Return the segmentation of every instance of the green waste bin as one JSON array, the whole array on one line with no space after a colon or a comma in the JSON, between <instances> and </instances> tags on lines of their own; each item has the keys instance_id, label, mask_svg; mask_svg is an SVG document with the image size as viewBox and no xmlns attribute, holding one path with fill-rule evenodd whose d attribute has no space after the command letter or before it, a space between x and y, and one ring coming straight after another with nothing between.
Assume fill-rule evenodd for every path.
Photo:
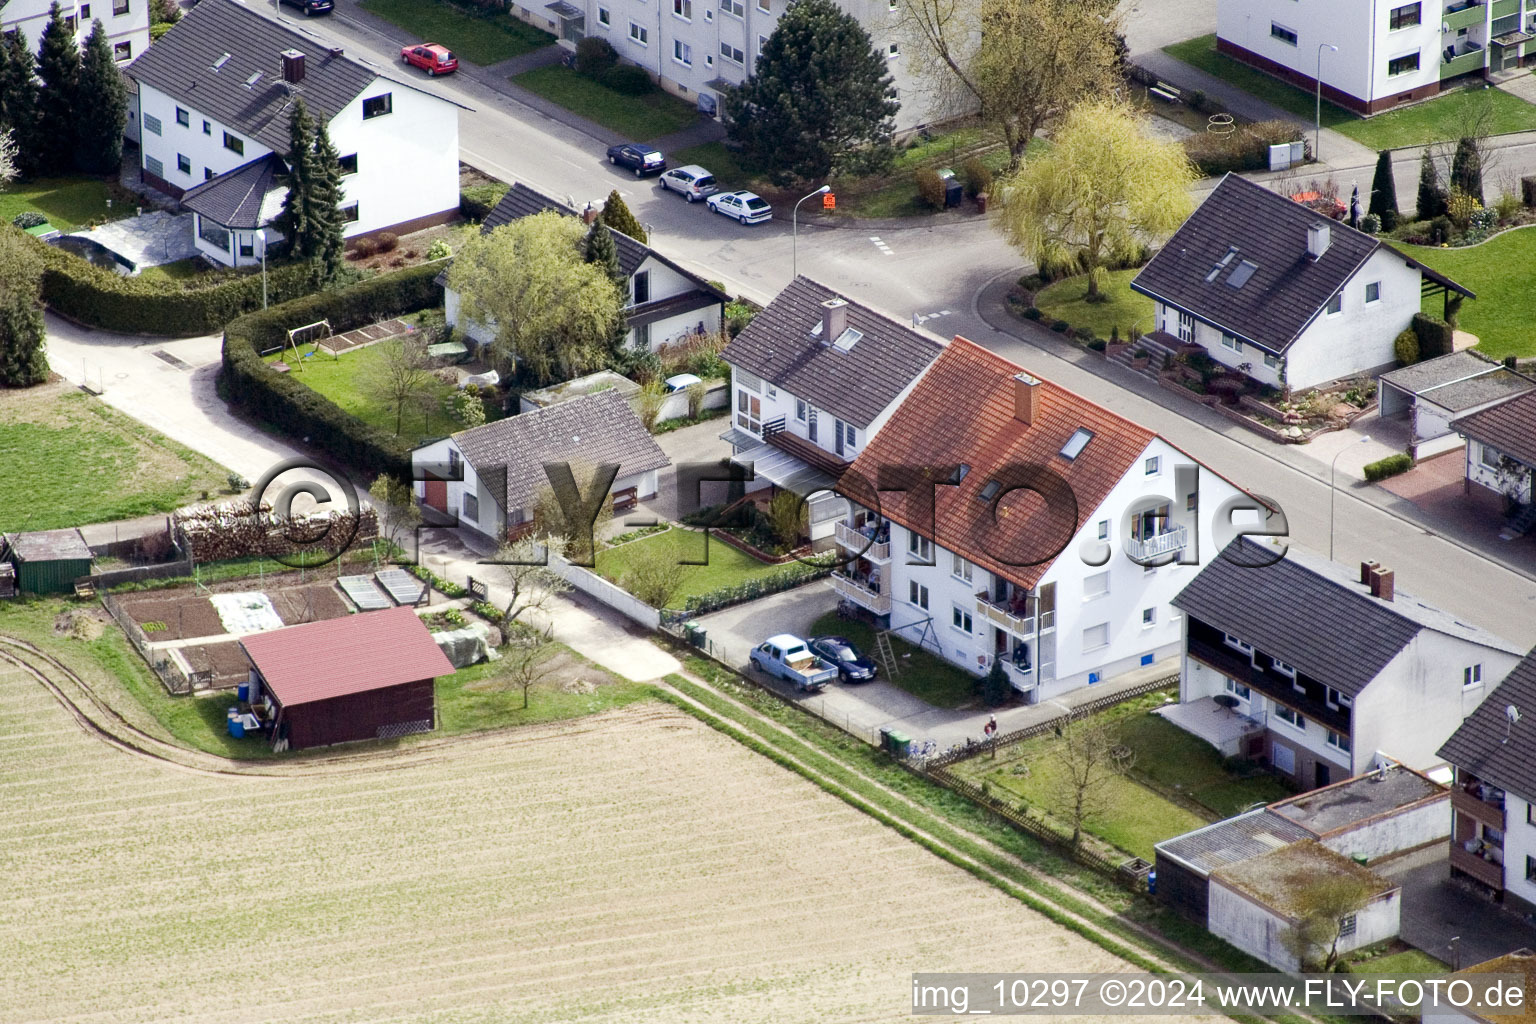
<instances>
[{"instance_id":1,"label":"green waste bin","mask_svg":"<svg viewBox=\"0 0 1536 1024\"><path fill-rule=\"evenodd\" d=\"M904 759L909 756L911 740L906 734L893 730L888 733L889 746L890 751L894 756Z\"/></svg>"}]
</instances>

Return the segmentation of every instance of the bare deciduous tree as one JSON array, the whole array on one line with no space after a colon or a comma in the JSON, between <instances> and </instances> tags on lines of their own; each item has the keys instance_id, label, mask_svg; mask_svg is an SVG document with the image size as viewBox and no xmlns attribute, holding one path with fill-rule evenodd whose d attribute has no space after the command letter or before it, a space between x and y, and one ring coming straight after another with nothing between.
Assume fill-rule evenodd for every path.
<instances>
[{"instance_id":1,"label":"bare deciduous tree","mask_svg":"<svg viewBox=\"0 0 1536 1024\"><path fill-rule=\"evenodd\" d=\"M535 536L558 543L557 547L573 564L591 567L595 562L596 538L613 519L612 476L599 473L599 466L573 460L569 465L572 487L564 488L565 500L561 500L553 484L547 484L539 489L535 498L533 515Z\"/></svg>"},{"instance_id":2,"label":"bare deciduous tree","mask_svg":"<svg viewBox=\"0 0 1536 1024\"><path fill-rule=\"evenodd\" d=\"M520 690L523 698L522 707L528 708L530 692L548 677L553 660L550 656L553 641L551 632L547 628L543 630L524 628L511 631L508 641L502 650L503 666L501 674L508 688Z\"/></svg>"},{"instance_id":3,"label":"bare deciduous tree","mask_svg":"<svg viewBox=\"0 0 1536 1024\"><path fill-rule=\"evenodd\" d=\"M570 589L570 584L546 564L551 545L528 537L502 547L496 557L501 582L510 592L504 611L505 620L508 624L526 621L523 617L534 612L547 612L554 598Z\"/></svg>"},{"instance_id":4,"label":"bare deciduous tree","mask_svg":"<svg viewBox=\"0 0 1536 1024\"><path fill-rule=\"evenodd\" d=\"M378 520L380 533L385 541L397 548L403 548L405 536L422 521L421 512L415 501L411 485L389 475L381 475L369 486L369 492Z\"/></svg>"},{"instance_id":5,"label":"bare deciduous tree","mask_svg":"<svg viewBox=\"0 0 1536 1024\"><path fill-rule=\"evenodd\" d=\"M687 567L680 564L674 550L667 546L651 544L644 547L622 576L621 585L638 599L654 608L665 608L681 588Z\"/></svg>"},{"instance_id":6,"label":"bare deciduous tree","mask_svg":"<svg viewBox=\"0 0 1536 1024\"><path fill-rule=\"evenodd\" d=\"M360 382L367 394L390 407L396 413L395 434L401 433L404 411L409 408L425 409L430 398L434 379L428 367L425 346L417 338L398 338L380 343L378 355L366 365Z\"/></svg>"},{"instance_id":7,"label":"bare deciduous tree","mask_svg":"<svg viewBox=\"0 0 1536 1024\"><path fill-rule=\"evenodd\" d=\"M1125 774L1134 764L1134 754L1124 746L1118 732L1103 716L1073 711L1058 731L1061 739L1059 784L1061 801L1073 829L1072 844L1074 851L1080 847L1084 826L1105 811L1109 798L1108 787L1113 780Z\"/></svg>"},{"instance_id":8,"label":"bare deciduous tree","mask_svg":"<svg viewBox=\"0 0 1536 1024\"><path fill-rule=\"evenodd\" d=\"M1338 958L1338 945L1348 922L1369 903L1376 894L1374 886L1361 877L1320 872L1304 881L1297 893L1295 901L1299 912L1296 921L1282 939L1303 968L1316 968L1325 972L1333 970Z\"/></svg>"}]
</instances>

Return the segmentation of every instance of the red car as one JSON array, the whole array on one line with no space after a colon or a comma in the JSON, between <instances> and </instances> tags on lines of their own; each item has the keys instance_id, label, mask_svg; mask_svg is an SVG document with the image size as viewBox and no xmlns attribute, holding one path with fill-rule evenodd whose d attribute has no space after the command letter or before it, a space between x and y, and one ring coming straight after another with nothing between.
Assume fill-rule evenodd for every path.
<instances>
[{"instance_id":1,"label":"red car","mask_svg":"<svg viewBox=\"0 0 1536 1024\"><path fill-rule=\"evenodd\" d=\"M405 64L421 68L430 76L455 72L458 67L457 57L443 45L430 43L416 46L404 47L401 51L401 57Z\"/></svg>"}]
</instances>

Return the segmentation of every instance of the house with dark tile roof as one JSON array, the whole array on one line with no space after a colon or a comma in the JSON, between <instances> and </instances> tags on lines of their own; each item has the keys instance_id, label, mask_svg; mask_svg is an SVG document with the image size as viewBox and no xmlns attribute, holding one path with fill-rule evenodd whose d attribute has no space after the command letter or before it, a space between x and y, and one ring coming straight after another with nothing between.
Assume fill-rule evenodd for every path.
<instances>
[{"instance_id":1,"label":"house with dark tile roof","mask_svg":"<svg viewBox=\"0 0 1536 1024\"><path fill-rule=\"evenodd\" d=\"M1527 533L1536 525L1536 504L1533 500L1533 478L1536 474L1536 391L1527 391L1511 399L1461 415L1451 421L1450 427L1466 439L1466 485L1469 491L1476 490L1504 505L1509 518L1502 535L1506 540Z\"/></svg>"},{"instance_id":2,"label":"house with dark tile roof","mask_svg":"<svg viewBox=\"0 0 1536 1024\"><path fill-rule=\"evenodd\" d=\"M1023 698L1034 702L1131 672L1173 674L1183 636L1172 598L1218 550L1218 523L1261 515L1262 504L1155 433L961 337L948 343L838 479L837 489L853 506L835 537L848 560L833 576L834 590L885 627L980 676L998 661Z\"/></svg>"},{"instance_id":3,"label":"house with dark tile roof","mask_svg":"<svg viewBox=\"0 0 1536 1024\"><path fill-rule=\"evenodd\" d=\"M325 124L341 160L345 235L349 241L386 231L403 234L448 221L458 216L458 105L304 30L288 19L280 21L235 0L203 0L126 70L137 87L131 115L139 130L141 179L183 202L193 213L198 251L229 267L257 263L282 234L272 226L285 194L290 118L300 98L314 119Z\"/></svg>"},{"instance_id":4,"label":"house with dark tile roof","mask_svg":"<svg viewBox=\"0 0 1536 1024\"><path fill-rule=\"evenodd\" d=\"M1182 612L1183 652L1179 704L1164 710L1163 717L1217 747L1222 754L1262 761L1302 790L1365 772L1387 760L1422 770L1444 763L1438 750L1459 723L1478 709L1489 691L1518 663L1522 652L1516 645L1398 589L1394 570L1363 562L1358 572L1287 545L1242 536L1209 562L1171 602Z\"/></svg>"},{"instance_id":5,"label":"house with dark tile roof","mask_svg":"<svg viewBox=\"0 0 1536 1024\"><path fill-rule=\"evenodd\" d=\"M724 307L731 298L713 284L641 242L621 232L609 229L616 245L620 268L626 279L627 299L624 311L631 344L655 350L721 331ZM587 220L591 210L579 211L522 183L515 183L482 222L481 234L488 234L521 218L548 211ZM466 335L483 345L494 341L494 329L462 317L458 292L448 286L447 271L438 278L445 291L445 315L450 326L461 327Z\"/></svg>"},{"instance_id":6,"label":"house with dark tile roof","mask_svg":"<svg viewBox=\"0 0 1536 1024\"><path fill-rule=\"evenodd\" d=\"M659 471L671 463L619 392L607 389L465 430L412 451L416 496L422 503L484 541L495 542L532 520L538 495L550 482L545 466L549 463L570 463L574 469L612 463L619 467L609 490L616 502L648 500L657 494Z\"/></svg>"},{"instance_id":7,"label":"house with dark tile roof","mask_svg":"<svg viewBox=\"0 0 1536 1024\"><path fill-rule=\"evenodd\" d=\"M110 0L93 4L76 0L60 0L61 14L74 33L77 45L83 47L95 21L101 21L115 60L122 66L144 52L150 44L150 4L145 0ZM50 20L52 0L8 0L0 3L0 35L20 31L35 54L40 48L42 32Z\"/></svg>"},{"instance_id":8,"label":"house with dark tile roof","mask_svg":"<svg viewBox=\"0 0 1536 1024\"><path fill-rule=\"evenodd\" d=\"M1379 379L1380 418L1405 420L1410 431L1408 454L1417 459L1452 451L1464 444L1464 440L1451 425L1454 419L1492 407L1536 388L1536 380L1468 348L1383 373Z\"/></svg>"},{"instance_id":9,"label":"house with dark tile roof","mask_svg":"<svg viewBox=\"0 0 1536 1024\"><path fill-rule=\"evenodd\" d=\"M1130 284L1132 289L1155 301L1152 339L1175 351L1203 351L1217 362L1240 371L1258 383L1282 389L1303 390L1362 374L1373 374L1395 367L1394 341L1421 308L1421 295L1430 291L1474 297L1470 291L1386 243L1235 174L1228 174Z\"/></svg>"},{"instance_id":10,"label":"house with dark tile roof","mask_svg":"<svg viewBox=\"0 0 1536 1024\"><path fill-rule=\"evenodd\" d=\"M1536 651L1531 651L1449 737L1438 753L1456 769L1451 798L1454 817L1450 846L1450 869L1453 875L1475 883L1497 899L1524 913L1536 911Z\"/></svg>"}]
</instances>

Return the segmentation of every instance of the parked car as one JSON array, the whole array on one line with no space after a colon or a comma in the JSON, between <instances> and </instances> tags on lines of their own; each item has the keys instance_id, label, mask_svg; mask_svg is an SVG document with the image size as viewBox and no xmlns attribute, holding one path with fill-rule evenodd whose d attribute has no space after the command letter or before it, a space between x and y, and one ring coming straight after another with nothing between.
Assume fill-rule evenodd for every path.
<instances>
[{"instance_id":1,"label":"parked car","mask_svg":"<svg viewBox=\"0 0 1536 1024\"><path fill-rule=\"evenodd\" d=\"M691 203L714 194L719 190L715 177L704 168L698 165L686 165L666 172L660 179L660 184L663 189L679 193Z\"/></svg>"},{"instance_id":2,"label":"parked car","mask_svg":"<svg viewBox=\"0 0 1536 1024\"><path fill-rule=\"evenodd\" d=\"M333 0L280 0L281 3L300 9L306 17L321 14L327 14L332 12L334 8Z\"/></svg>"},{"instance_id":3,"label":"parked car","mask_svg":"<svg viewBox=\"0 0 1536 1024\"><path fill-rule=\"evenodd\" d=\"M451 73L458 69L457 57L446 47L439 44L428 43L423 45L403 47L400 55L405 64L423 69L430 76Z\"/></svg>"},{"instance_id":4,"label":"parked car","mask_svg":"<svg viewBox=\"0 0 1536 1024\"><path fill-rule=\"evenodd\" d=\"M810 639L809 646L813 653L830 662L838 669L841 681L845 683L866 682L875 679L877 669L876 664L870 659L862 655L850 641L840 636L825 636Z\"/></svg>"},{"instance_id":5,"label":"parked car","mask_svg":"<svg viewBox=\"0 0 1536 1024\"><path fill-rule=\"evenodd\" d=\"M611 164L631 169L637 178L652 173L658 173L666 170L666 164L663 155L650 147L637 144L618 144L607 149L607 158Z\"/></svg>"},{"instance_id":6,"label":"parked car","mask_svg":"<svg viewBox=\"0 0 1536 1024\"><path fill-rule=\"evenodd\" d=\"M702 378L692 373L681 373L668 378L664 381L664 385L666 393L673 393L687 390L691 385L702 383Z\"/></svg>"},{"instance_id":7,"label":"parked car","mask_svg":"<svg viewBox=\"0 0 1536 1024\"><path fill-rule=\"evenodd\" d=\"M819 691L837 679L839 674L835 666L814 654L803 640L787 633L771 637L752 651L749 657L751 666L769 675L793 682L799 691Z\"/></svg>"},{"instance_id":8,"label":"parked car","mask_svg":"<svg viewBox=\"0 0 1536 1024\"><path fill-rule=\"evenodd\" d=\"M708 200L708 205L714 212L737 219L743 225L759 223L773 218L771 205L751 191L734 191L713 195Z\"/></svg>"}]
</instances>

